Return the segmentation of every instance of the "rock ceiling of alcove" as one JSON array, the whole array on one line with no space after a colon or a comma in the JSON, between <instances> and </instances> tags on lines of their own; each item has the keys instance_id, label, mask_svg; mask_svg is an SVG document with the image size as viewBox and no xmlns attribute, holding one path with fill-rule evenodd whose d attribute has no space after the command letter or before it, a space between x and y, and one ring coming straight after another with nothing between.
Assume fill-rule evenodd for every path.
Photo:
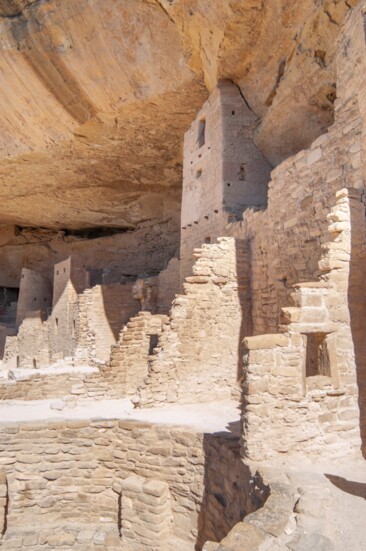
<instances>
[{"instance_id":1,"label":"rock ceiling of alcove","mask_svg":"<svg viewBox=\"0 0 366 551\"><path fill-rule=\"evenodd\" d=\"M273 164L307 145L331 124L335 44L341 23L354 1L279 0L0 0L0 223L57 228L84 228L96 226L131 227L145 220L161 219L177 212L180 199L183 135L218 78L228 78L236 82L259 119L256 142Z\"/></svg>"}]
</instances>

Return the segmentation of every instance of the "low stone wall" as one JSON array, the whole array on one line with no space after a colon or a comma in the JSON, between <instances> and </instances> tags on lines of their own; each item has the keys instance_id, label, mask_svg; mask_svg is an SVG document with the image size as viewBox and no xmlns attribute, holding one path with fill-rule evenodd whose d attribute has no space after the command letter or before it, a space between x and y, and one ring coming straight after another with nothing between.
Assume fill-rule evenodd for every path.
<instances>
[{"instance_id":1,"label":"low stone wall","mask_svg":"<svg viewBox=\"0 0 366 551\"><path fill-rule=\"evenodd\" d=\"M59 374L40 374L35 370L35 374L23 380L6 380L0 382L0 400L37 400L58 398L85 395L84 384L84 379L91 376L76 372L78 371Z\"/></svg>"},{"instance_id":2,"label":"low stone wall","mask_svg":"<svg viewBox=\"0 0 366 551\"><path fill-rule=\"evenodd\" d=\"M16 423L1 426L0 440L1 444L0 463L6 476L8 491L8 502L5 533L1 545L4 549L23 549L28 546L34 551L62 547L84 549L104 548L113 549L124 548L121 500L127 498L125 480L132 476L143 477L148 485L150 479L169 486L172 519L171 537L192 549L210 538L216 532L218 541L247 513L259 506L265 494L265 486L256 478L257 493L252 491L253 476L240 459L238 438L230 433L214 434L197 434L193 430L128 421L66 421L62 420L36 423ZM140 522L145 520L141 513Z\"/></svg>"},{"instance_id":3,"label":"low stone wall","mask_svg":"<svg viewBox=\"0 0 366 551\"><path fill-rule=\"evenodd\" d=\"M57 369L52 373L45 374L39 373L35 369L25 380L6 380L0 382L0 400L10 400L14 399L27 400L35 400L61 398L90 400L111 398L116 399L135 395L138 387L142 385L148 373L148 363L158 342L158 337L162 331L162 326L169 318L161 314L153 315L149 312L140 312L137 316L132 318L122 330L118 343L113 347L110 362L99 367L99 372L92 374L85 374L71 367L67 373L58 374Z\"/></svg>"}]
</instances>

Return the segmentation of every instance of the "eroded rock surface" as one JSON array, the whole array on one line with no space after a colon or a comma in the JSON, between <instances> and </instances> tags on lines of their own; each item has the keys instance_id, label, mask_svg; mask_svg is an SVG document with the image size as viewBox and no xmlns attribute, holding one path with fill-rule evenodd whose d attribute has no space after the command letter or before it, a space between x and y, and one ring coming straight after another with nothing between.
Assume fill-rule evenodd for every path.
<instances>
[{"instance_id":1,"label":"eroded rock surface","mask_svg":"<svg viewBox=\"0 0 366 551\"><path fill-rule=\"evenodd\" d=\"M355 0L313 1L300 2L280 0L268 3L258 0L213 1L181 0L107 0L100 2L89 0L1 0L0 5L0 69L2 80L0 95L0 143L1 223L56 228L80 228L100 226L134 227L145 220L156 220L179 210L183 135L207 96L219 79L230 79L239 85L245 99L258 117L256 143L272 164L305 147L333 121L333 102L336 95L333 58L339 26Z\"/></svg>"}]
</instances>

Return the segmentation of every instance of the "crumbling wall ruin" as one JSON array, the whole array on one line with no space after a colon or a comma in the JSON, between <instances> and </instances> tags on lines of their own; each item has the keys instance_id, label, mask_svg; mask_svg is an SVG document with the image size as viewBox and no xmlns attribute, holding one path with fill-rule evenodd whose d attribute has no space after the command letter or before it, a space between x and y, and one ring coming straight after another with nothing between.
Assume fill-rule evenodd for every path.
<instances>
[{"instance_id":1,"label":"crumbling wall ruin","mask_svg":"<svg viewBox=\"0 0 366 551\"><path fill-rule=\"evenodd\" d=\"M203 245L201 249L194 250L197 260L193 270L193 275L185 279L184 290L185 294L177 296L173 303L168 322L164 327L153 357L149 363L149 374L140 392L141 405L165 402L184 402L229 397L240 393L239 379L242 374L238 354L243 336L251 333L249 270L249 250L245 241L231 238L218 238L218 244Z\"/></svg>"}]
</instances>

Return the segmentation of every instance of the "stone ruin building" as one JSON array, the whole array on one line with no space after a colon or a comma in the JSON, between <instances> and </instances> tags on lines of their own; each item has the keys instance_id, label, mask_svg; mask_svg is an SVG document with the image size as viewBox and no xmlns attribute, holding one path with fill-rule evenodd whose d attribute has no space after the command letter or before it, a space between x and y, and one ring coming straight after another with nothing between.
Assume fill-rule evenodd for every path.
<instances>
[{"instance_id":1,"label":"stone ruin building","mask_svg":"<svg viewBox=\"0 0 366 551\"><path fill-rule=\"evenodd\" d=\"M0 211L0 549L9 550L253 551L365 549L366 497L366 345L365 332L366 294L366 2L337 1L278 4L275 9L255 0L199 6L195 0L138 0L134 1L0 0L0 68L5 88L0 94L3 151L0 166L3 190ZM281 46L269 34L274 19L284 38ZM146 27L164 30L146 34Z\"/></svg>"}]
</instances>

